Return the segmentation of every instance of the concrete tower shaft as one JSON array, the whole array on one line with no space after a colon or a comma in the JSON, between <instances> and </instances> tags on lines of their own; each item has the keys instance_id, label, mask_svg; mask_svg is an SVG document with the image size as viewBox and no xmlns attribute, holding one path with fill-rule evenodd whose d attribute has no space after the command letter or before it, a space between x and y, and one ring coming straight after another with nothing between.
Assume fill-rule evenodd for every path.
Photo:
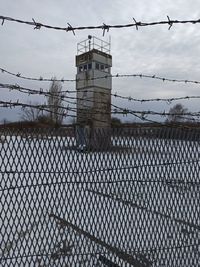
<instances>
[{"instance_id":1,"label":"concrete tower shaft","mask_svg":"<svg viewBox=\"0 0 200 267\"><path fill-rule=\"evenodd\" d=\"M91 128L105 128L110 127L111 121L111 98L112 80L111 76L112 58L110 54L110 43L105 42L95 37L89 36L89 38L78 44L77 49L76 64L77 70L76 79L77 101L77 123L84 127L84 126L88 126Z\"/></svg>"}]
</instances>

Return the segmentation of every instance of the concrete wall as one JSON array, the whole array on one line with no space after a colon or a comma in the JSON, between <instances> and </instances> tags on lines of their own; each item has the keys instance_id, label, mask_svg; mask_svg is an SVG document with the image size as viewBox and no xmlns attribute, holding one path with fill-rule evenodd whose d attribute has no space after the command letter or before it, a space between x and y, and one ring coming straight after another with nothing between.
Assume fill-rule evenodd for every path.
<instances>
[{"instance_id":1,"label":"concrete wall","mask_svg":"<svg viewBox=\"0 0 200 267\"><path fill-rule=\"evenodd\" d=\"M98 87L107 89L111 89L112 87L112 77L103 78L99 79L95 79L96 78L103 77L107 75L109 76L111 74L98 70L86 70L88 71L78 73L76 76L76 80L77 80L76 84L76 88L77 90L82 88L89 87ZM90 80L93 79L94 78L94 80Z\"/></svg>"},{"instance_id":2,"label":"concrete wall","mask_svg":"<svg viewBox=\"0 0 200 267\"><path fill-rule=\"evenodd\" d=\"M77 122L83 125L85 124L88 125L90 124L91 127L99 128L104 127L110 127L111 121L111 91L106 89L100 88L99 87L97 91L96 89L98 88L91 87L89 88L84 88L84 90L78 90L77 95L77 115L78 119Z\"/></svg>"},{"instance_id":3,"label":"concrete wall","mask_svg":"<svg viewBox=\"0 0 200 267\"><path fill-rule=\"evenodd\" d=\"M93 108L94 104L94 88L87 88L89 89L79 90L77 92L77 103L79 108Z\"/></svg>"}]
</instances>

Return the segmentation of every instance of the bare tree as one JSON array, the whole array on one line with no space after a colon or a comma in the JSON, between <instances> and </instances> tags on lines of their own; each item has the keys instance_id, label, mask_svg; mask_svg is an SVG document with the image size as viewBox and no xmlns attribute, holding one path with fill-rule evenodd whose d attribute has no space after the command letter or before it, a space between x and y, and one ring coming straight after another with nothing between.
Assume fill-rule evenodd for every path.
<instances>
[{"instance_id":1,"label":"bare tree","mask_svg":"<svg viewBox=\"0 0 200 267\"><path fill-rule=\"evenodd\" d=\"M49 113L50 119L53 124L59 125L62 123L64 115L64 111L63 98L64 94L62 92L62 86L60 82L56 81L56 77L54 77L49 89L49 93L47 97L47 102L49 107Z\"/></svg>"},{"instance_id":2,"label":"bare tree","mask_svg":"<svg viewBox=\"0 0 200 267\"><path fill-rule=\"evenodd\" d=\"M23 108L23 112L22 117L21 115L22 120L29 121L37 121L39 117L40 116L42 111L41 110L34 107L35 106L39 105L36 102L34 105L30 102L29 104L31 105L28 107Z\"/></svg>"},{"instance_id":3,"label":"bare tree","mask_svg":"<svg viewBox=\"0 0 200 267\"><path fill-rule=\"evenodd\" d=\"M175 105L171 108L170 107L169 114L167 120L167 122L171 122L175 123L179 122L183 122L187 120L185 116L183 115L188 112L188 109L183 106L183 105L179 103Z\"/></svg>"}]
</instances>

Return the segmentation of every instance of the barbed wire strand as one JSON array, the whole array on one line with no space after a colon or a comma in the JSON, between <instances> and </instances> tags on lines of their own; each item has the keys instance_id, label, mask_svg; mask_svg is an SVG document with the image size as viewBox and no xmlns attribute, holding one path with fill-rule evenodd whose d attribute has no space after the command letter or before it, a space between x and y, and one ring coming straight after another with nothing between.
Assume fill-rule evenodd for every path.
<instances>
[{"instance_id":1,"label":"barbed wire strand","mask_svg":"<svg viewBox=\"0 0 200 267\"><path fill-rule=\"evenodd\" d=\"M66 97L66 99L70 99L83 100L90 102L91 100L89 99L77 97L71 97L65 94L79 93L77 92L87 93L94 92L94 90L84 89L71 91L73 90L64 90L59 94L52 93L42 88L39 89L39 90L27 88L28 87L21 87L20 85L16 84L6 84L0 83L0 88L9 89L10 91L14 90L22 93L26 93L30 95L35 95L52 96L61 98L63 101ZM113 97L122 99L130 101L143 103L148 102L166 102L167 104L171 104L171 102L176 101L185 100L196 99L200 99L200 95L184 96L179 97L163 98L152 98L144 99L134 98L131 96L123 96L116 93L104 92L99 92L99 94L103 96L106 95L110 95ZM70 102L68 103L73 103L71 102Z\"/></svg>"},{"instance_id":2,"label":"barbed wire strand","mask_svg":"<svg viewBox=\"0 0 200 267\"><path fill-rule=\"evenodd\" d=\"M95 104L103 104L107 106L108 106L108 102L100 101L101 102L94 100L86 98L74 97L69 96L65 96L65 93L61 92L60 94L55 94L50 92L46 92L42 89L39 91L32 89L21 87L17 85L0 84L0 88L7 88L10 90L16 90L20 92L29 94L29 95L33 94L37 94L47 96L52 96L55 98L61 99L64 103L65 102L76 105L78 100L86 102L85 103L87 109L87 104L91 104L95 102ZM128 112L120 107L120 111L119 113L124 115ZM75 100L74 102L64 99L66 98L74 100ZM98 112L96 108L95 114L96 113ZM84 90L84 94L86 92L88 92ZM43 109L43 107L39 107L41 109ZM106 112L102 112L103 115ZM118 107L113 105L115 108ZM37 105L35 108L39 108L38 107ZM101 93L99 94L103 94L105 93ZM112 104L110 104L111 105L112 107ZM7 107L6 105L5 107ZM60 115L59 113L58 115ZM33 108L33 105L32 106Z\"/></svg>"},{"instance_id":3,"label":"barbed wire strand","mask_svg":"<svg viewBox=\"0 0 200 267\"><path fill-rule=\"evenodd\" d=\"M101 109L94 109L91 111L87 106L88 102L90 104L96 103L94 104L101 104L105 105L106 109L108 106L108 102L100 101L100 102L95 100L84 98L67 96L65 95L66 91L64 93L63 91L59 94L55 94L50 92L46 92L41 89L39 90L41 91L30 89L24 88L17 85L12 85L0 84L0 88L9 88L9 90L18 90L19 92L26 93L30 95L33 94L37 94L47 96L53 96L54 98L61 99L65 103L71 104L73 105L77 105L77 101L84 101L85 103L85 108L88 109L88 113L93 114L97 114L97 113L110 115ZM190 113L184 114L179 115L175 113L174 114L170 113L162 112L162 114L157 114L159 113L153 114L153 112L151 111L140 111L141 116L138 116L135 111L125 109L121 107L119 107L113 104L109 104L115 108L111 113L112 114L121 114L124 116L128 116L126 115L130 114L141 120L152 123L160 124L159 122L149 119L145 118L145 115L159 115L163 117L164 116L173 116L173 115L180 119L183 119L196 122L196 119L189 117L184 117L187 115L191 115L192 117L197 116L198 118L199 114L194 114ZM35 106L35 108L45 111L44 107L39 106ZM78 109L71 108L71 111L75 112L80 109L76 108ZM168 103L169 103L169 98L164 100ZM187 99L190 97L183 97L181 99ZM72 101L66 100L66 98L73 100L75 101ZM26 108L29 106L22 106L22 108ZM194 98L199 98L198 96L194 96ZM3 105L3 107L8 107L7 105ZM146 100L139 100L144 102ZM69 107L68 106L68 111L70 110ZM58 113L57 113L57 115L62 115ZM83 90L85 91L83 92L89 92L87 91ZM104 95L104 93L99 93ZM117 108L121 110L118 111ZM170 99L171 102L173 100L171 99ZM158 99L155 100L158 101ZM49 108L48 105L47 108ZM85 111L85 109L82 110ZM173 99L176 100L178 99ZM75 117L77 116L72 116ZM101 121L104 122L106 121Z\"/></svg>"},{"instance_id":4,"label":"barbed wire strand","mask_svg":"<svg viewBox=\"0 0 200 267\"><path fill-rule=\"evenodd\" d=\"M148 115L165 117L169 116L175 116L184 119L184 116L189 116L188 120L195 122L200 118L200 111L196 112L190 112L178 114L176 113L165 112L165 111L161 112L151 111L152 110L146 111L132 110L124 108L119 107L115 105L111 104L114 108L113 110L109 111L103 110L100 108L91 109L87 107L83 107L79 108L68 106L67 107L61 106L56 107L63 111L59 112L51 110L54 106L53 105L39 104L37 105L24 103L17 101L18 102L6 101L0 101L0 108L12 108L21 107L23 111L28 108L33 108L41 111L42 112L44 111L53 114L59 115L64 117L68 117L86 119L92 119L99 122L106 123L107 121L102 119L96 118L95 115L106 115L119 114L125 116L132 115L138 119L144 121L162 126L166 126L165 123L147 118ZM183 125L178 125L174 124L170 124L170 127L186 127ZM78 112L82 115L73 115L68 113L70 112L77 113ZM185 126L188 127L190 126Z\"/></svg>"},{"instance_id":5,"label":"barbed wire strand","mask_svg":"<svg viewBox=\"0 0 200 267\"><path fill-rule=\"evenodd\" d=\"M163 77L162 77L155 75L148 75L140 73L138 74L114 74L112 75L108 74L98 77L91 78L87 78L88 81L111 78L141 78L154 79L159 80L163 82L167 81L168 82L183 83L187 84L189 83L196 84L200 84L200 81L195 80L183 79L174 79ZM63 82L74 82L83 81L86 79L68 79L60 78L62 79L48 78L43 78L41 74L39 78L28 77L21 75L21 73L20 72L16 73L14 73L2 68L0 68L0 70L2 73L6 73L10 75L14 76L18 78L35 81L41 81L39 82L45 81L50 82L54 81Z\"/></svg>"},{"instance_id":6,"label":"barbed wire strand","mask_svg":"<svg viewBox=\"0 0 200 267\"><path fill-rule=\"evenodd\" d=\"M198 24L200 23L200 19L177 20L173 20L168 17L170 16L167 16L167 20L157 21L148 22L136 21L134 17L132 20L135 23L123 24L119 24L111 25L103 23L102 25L92 26L78 26L74 27L69 23L66 24L69 26L64 27L48 25L49 24L44 24L40 22L38 22L33 18L32 17L32 21L28 21L19 19L16 19L11 17L0 15L0 20L2 20L2 26L5 25L5 21L16 22L16 23L25 24L32 27L37 30L40 30L41 28L45 28L54 30L68 32L72 32L74 36L75 35L75 31L88 30L94 30L94 29L103 31L103 37L105 34L105 32L109 32L110 29L134 28L137 30L142 27L152 26L163 25L169 25L168 30L170 30L174 24Z\"/></svg>"},{"instance_id":7,"label":"barbed wire strand","mask_svg":"<svg viewBox=\"0 0 200 267\"><path fill-rule=\"evenodd\" d=\"M55 111L51 109L54 108L54 105L38 104L30 104L19 102L19 100L15 102L11 101L0 101L0 108L15 108L19 107L23 110L22 111L28 108L31 108L39 110L42 112L46 112L52 114L58 115L64 117L78 118L79 116L70 114L68 113L71 112L76 113L78 110L86 114L87 112L87 118L87 119L91 119L94 121L103 123L107 123L107 121L99 118L94 117L93 115L98 114L106 115L111 114L97 109L95 110L87 110L86 108L80 109L68 106L67 107L63 106L57 106L57 109L61 110L59 111ZM82 115L80 116L83 120L85 118L84 115ZM88 116L92 116L92 118L89 118Z\"/></svg>"},{"instance_id":8,"label":"barbed wire strand","mask_svg":"<svg viewBox=\"0 0 200 267\"><path fill-rule=\"evenodd\" d=\"M144 111L146 110L139 111L141 110L134 110L128 109L111 104L111 106L115 109L111 110L111 114L120 114L124 115L133 114L138 114L142 115L141 119L142 118L146 115L153 115L165 117L166 116L186 116L199 117L200 115L200 111L194 112L184 112L180 114L176 113L164 112L166 111L160 112L150 110ZM40 104L36 104L38 105L23 103L18 101L13 103L10 99L10 101L0 101L0 107L8 108L17 107L27 108L28 107L38 109L52 113L54 113L60 115L66 116L68 114L65 112L61 113L52 111L51 108L55 107L53 106L55 105ZM65 111L72 111L74 112L79 111L83 111L81 112L87 111L87 113L100 114L110 114L110 112L108 111L101 111L103 110L99 108L93 109L87 108L85 107L79 108L68 106L67 107L63 106L58 106L58 108L62 109ZM100 102L98 103L103 103L101 102Z\"/></svg>"}]
</instances>

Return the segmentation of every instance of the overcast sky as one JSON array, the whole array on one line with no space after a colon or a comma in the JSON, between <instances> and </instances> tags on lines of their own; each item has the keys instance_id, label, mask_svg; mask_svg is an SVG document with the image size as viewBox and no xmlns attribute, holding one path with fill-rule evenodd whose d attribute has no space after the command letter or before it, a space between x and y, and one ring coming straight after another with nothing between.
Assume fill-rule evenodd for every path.
<instances>
[{"instance_id":1,"label":"overcast sky","mask_svg":"<svg viewBox=\"0 0 200 267\"><path fill-rule=\"evenodd\" d=\"M103 38L101 30L89 30L77 31L75 36L70 32L65 32L45 29L35 30L31 26L5 21L4 25L0 27L0 67L15 73L20 73L25 76L50 78L54 76L58 78L73 79L76 73L75 62L77 43L87 38L89 34L108 41L111 36L111 52L113 60L112 74L135 74L140 73L178 79L200 80L199 72L200 68L200 24L173 25L170 31L167 25L141 28L137 32L136 28L118 29L111 29ZM184 20L200 18L200 2L196 0L151 0L142 0L138 1L132 0L92 0L76 0L72 1L66 0L0 0L0 15L31 21L33 17L37 22L64 27L69 23L73 26L83 26L107 24L121 24L132 23L133 16L137 21L147 22L165 20L168 16L172 19ZM137 98L163 97L167 98L190 95L200 95L198 85L172 83L146 79L134 78L114 78L112 92L125 96L131 96ZM120 106L132 109L168 111L171 106L164 103L158 103L138 104L131 102L113 99L113 102ZM16 83L20 85L36 89L50 87L48 82L33 82L27 81L1 73L0 78L0 83ZM24 103L45 101L44 99L11 92L5 89L1 89L1 100L19 100ZM0 108L0 121L5 118L11 121L19 119L22 111L15 109L10 110ZM193 111L200 111L199 101L189 100L180 102ZM63 90L75 90L75 83L63 83ZM135 120L129 116L123 120Z\"/></svg>"}]
</instances>

